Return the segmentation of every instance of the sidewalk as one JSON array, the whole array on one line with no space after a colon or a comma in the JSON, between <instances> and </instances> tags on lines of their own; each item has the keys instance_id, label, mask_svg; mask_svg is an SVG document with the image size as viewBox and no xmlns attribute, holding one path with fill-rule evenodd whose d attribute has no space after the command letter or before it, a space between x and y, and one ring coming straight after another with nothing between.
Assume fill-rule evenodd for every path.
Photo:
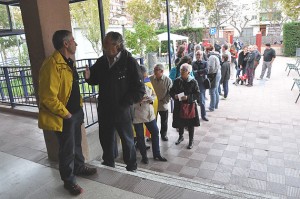
<instances>
[{"instance_id":1,"label":"sidewalk","mask_svg":"<svg viewBox=\"0 0 300 199\"><path fill-rule=\"evenodd\" d=\"M287 78L286 62L293 62L291 58L277 57L274 64L270 81L260 80L255 79L253 87L237 86L230 83L228 100L220 100L219 109L208 114L209 122L201 121L201 126L195 129L195 144L193 150L187 150L188 136L186 131L184 135L185 139L180 145L174 145L179 133L171 127L172 121L172 114L170 114L168 135L169 141L160 143L162 154L167 158L169 162L161 162L153 161L151 151L148 151L149 165L140 164L140 155L137 151L139 168L194 180L203 183L209 183L221 186L226 190L235 190L242 189L247 191L265 194L272 197L287 198L300 198L300 157L299 153L300 147L300 102L294 104L299 92L297 88L291 90L293 79L298 76L293 70ZM56 168L58 164L48 161L42 131L37 128L37 123L35 119L16 116L5 113L0 113L0 168L0 198L24 198L23 194L29 190L35 190L35 197L27 198L37 198L68 197L68 193L63 190ZM96 198L98 191L102 194L116 194L114 195L103 195L103 198L141 197L132 193L110 186L91 180L79 179L86 192L83 198ZM168 198L168 195L155 195L150 198ZM36 176L46 176L51 174L52 177L39 180ZM261 71L261 65L256 70L257 78ZM178 193L175 198L185 198L182 194ZM26 179L33 182L32 187ZM38 169L26 170L27 167ZM88 194L96 192L93 197ZM120 157L117 162L123 163ZM13 193L17 195L3 195ZM40 172L29 172L35 170ZM119 156L122 157L121 150ZM17 170L18 175L14 175Z\"/></svg>"}]
</instances>

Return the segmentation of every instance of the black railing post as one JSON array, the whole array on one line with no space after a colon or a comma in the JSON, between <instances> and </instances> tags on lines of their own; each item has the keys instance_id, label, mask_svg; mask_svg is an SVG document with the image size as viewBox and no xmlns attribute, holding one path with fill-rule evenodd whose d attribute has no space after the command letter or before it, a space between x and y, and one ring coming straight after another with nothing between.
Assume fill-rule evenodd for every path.
<instances>
[{"instance_id":1,"label":"black railing post","mask_svg":"<svg viewBox=\"0 0 300 199\"><path fill-rule=\"evenodd\" d=\"M10 82L8 71L8 68L4 66L3 68L6 82L8 92L9 96L10 104L11 102L11 107L15 108L13 107L15 107L13 95L12 88Z\"/></svg>"},{"instance_id":2,"label":"black railing post","mask_svg":"<svg viewBox=\"0 0 300 199\"><path fill-rule=\"evenodd\" d=\"M24 93L24 96L27 100L28 98L28 93L26 81L25 71L24 70L20 70L20 73L22 85Z\"/></svg>"},{"instance_id":3,"label":"black railing post","mask_svg":"<svg viewBox=\"0 0 300 199\"><path fill-rule=\"evenodd\" d=\"M92 60L90 59L88 59L88 66L91 67L92 65ZM91 86L92 88L92 93L95 94L96 93L95 88L95 86Z\"/></svg>"},{"instance_id":4,"label":"black railing post","mask_svg":"<svg viewBox=\"0 0 300 199\"><path fill-rule=\"evenodd\" d=\"M2 81L4 81L0 79L0 92L2 100L5 100L5 97L4 92L2 88Z\"/></svg>"}]
</instances>

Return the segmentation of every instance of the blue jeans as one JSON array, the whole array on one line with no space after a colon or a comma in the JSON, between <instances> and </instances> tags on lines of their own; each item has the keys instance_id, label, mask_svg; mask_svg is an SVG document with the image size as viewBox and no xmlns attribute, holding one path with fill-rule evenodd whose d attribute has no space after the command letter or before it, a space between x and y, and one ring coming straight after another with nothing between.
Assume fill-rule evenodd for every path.
<instances>
[{"instance_id":1,"label":"blue jeans","mask_svg":"<svg viewBox=\"0 0 300 199\"><path fill-rule=\"evenodd\" d=\"M100 143L102 147L103 151L103 155L102 158L106 165L109 165L113 167L115 166L115 162L116 144L115 135L116 131L117 131L120 137L122 146L123 154L123 158L126 165L126 169L129 170L135 169L137 168L136 159L136 152L134 142L132 123L130 122L120 122L122 123L117 122L113 123L113 122L106 121L101 123L101 126L99 123L99 133Z\"/></svg>"},{"instance_id":2,"label":"blue jeans","mask_svg":"<svg viewBox=\"0 0 300 199\"><path fill-rule=\"evenodd\" d=\"M221 74L219 73L217 73L216 78L216 84L214 88L209 89L210 99L210 105L209 110L213 111L218 108L219 99L219 95L218 88L220 82L221 76Z\"/></svg>"},{"instance_id":3,"label":"blue jeans","mask_svg":"<svg viewBox=\"0 0 300 199\"><path fill-rule=\"evenodd\" d=\"M145 123L144 123L147 128L151 134L152 146L153 153L153 157L156 157L160 155L159 142L159 130L157 126L156 120L152 120L151 122ZM137 145L139 149L142 156L146 156L146 148L144 134L144 130L143 123L138 123L140 124L134 124L135 132L136 130Z\"/></svg>"},{"instance_id":4,"label":"blue jeans","mask_svg":"<svg viewBox=\"0 0 300 199\"><path fill-rule=\"evenodd\" d=\"M63 132L56 132L55 135L57 136L59 147L59 154L58 152L59 160L59 170L61 178L64 182L72 183L76 183L75 175L84 165L84 157L82 153L81 140L82 142L81 127L84 118L84 114L82 108L80 110L73 114L71 118L63 120Z\"/></svg>"},{"instance_id":5,"label":"blue jeans","mask_svg":"<svg viewBox=\"0 0 300 199\"><path fill-rule=\"evenodd\" d=\"M201 113L201 118L202 118L206 116L205 103L205 95L206 89L205 89L203 84L199 84L200 94L199 102Z\"/></svg>"},{"instance_id":6,"label":"blue jeans","mask_svg":"<svg viewBox=\"0 0 300 199\"><path fill-rule=\"evenodd\" d=\"M224 98L227 98L229 90L228 84L228 80L224 80L223 84Z\"/></svg>"}]
</instances>

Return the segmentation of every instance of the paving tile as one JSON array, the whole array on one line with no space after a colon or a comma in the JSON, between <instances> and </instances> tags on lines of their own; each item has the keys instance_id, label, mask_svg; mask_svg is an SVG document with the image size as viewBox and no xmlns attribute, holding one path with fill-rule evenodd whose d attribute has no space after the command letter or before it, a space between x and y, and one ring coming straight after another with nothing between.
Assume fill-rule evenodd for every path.
<instances>
[{"instance_id":1,"label":"paving tile","mask_svg":"<svg viewBox=\"0 0 300 199\"><path fill-rule=\"evenodd\" d=\"M207 155L210 150L210 148L199 147L195 152L203 154L206 154Z\"/></svg>"},{"instance_id":2,"label":"paving tile","mask_svg":"<svg viewBox=\"0 0 300 199\"><path fill-rule=\"evenodd\" d=\"M238 155L238 152L230 151L225 150L223 153L223 157L232 158L232 159L236 159Z\"/></svg>"},{"instance_id":3,"label":"paving tile","mask_svg":"<svg viewBox=\"0 0 300 199\"><path fill-rule=\"evenodd\" d=\"M195 168L199 168L202 162L202 161L191 159L187 162L186 166L192 167Z\"/></svg>"},{"instance_id":4,"label":"paving tile","mask_svg":"<svg viewBox=\"0 0 300 199\"><path fill-rule=\"evenodd\" d=\"M285 195L287 191L287 190L286 186L283 185L279 183L269 182L267 182L267 190L273 193L282 194L280 195Z\"/></svg>"},{"instance_id":5,"label":"paving tile","mask_svg":"<svg viewBox=\"0 0 300 199\"><path fill-rule=\"evenodd\" d=\"M203 162L200 167L200 169L215 170L216 170L216 169L218 165L216 163L204 162Z\"/></svg>"},{"instance_id":6,"label":"paving tile","mask_svg":"<svg viewBox=\"0 0 300 199\"><path fill-rule=\"evenodd\" d=\"M267 166L268 170L268 173L278 174L281 175L285 175L285 168L283 167L271 166Z\"/></svg>"},{"instance_id":7,"label":"paving tile","mask_svg":"<svg viewBox=\"0 0 300 199\"><path fill-rule=\"evenodd\" d=\"M199 171L199 170L200 169L191 167L185 166L181 169L180 174L181 174L195 177Z\"/></svg>"},{"instance_id":8,"label":"paving tile","mask_svg":"<svg viewBox=\"0 0 300 199\"><path fill-rule=\"evenodd\" d=\"M173 164L171 163L166 169L167 171L176 172L174 173L179 173L180 171L183 167L183 165Z\"/></svg>"},{"instance_id":9,"label":"paving tile","mask_svg":"<svg viewBox=\"0 0 300 199\"><path fill-rule=\"evenodd\" d=\"M214 149L210 149L208 153L208 155L221 156L222 156L224 151L222 150Z\"/></svg>"},{"instance_id":10,"label":"paving tile","mask_svg":"<svg viewBox=\"0 0 300 199\"><path fill-rule=\"evenodd\" d=\"M229 165L234 166L236 161L236 159L226 158L227 157L222 157L220 161L220 164Z\"/></svg>"},{"instance_id":11,"label":"paving tile","mask_svg":"<svg viewBox=\"0 0 300 199\"><path fill-rule=\"evenodd\" d=\"M267 182L265 181L254 179L248 179L248 181L246 185L248 187L259 190L266 190L266 188Z\"/></svg>"},{"instance_id":12,"label":"paving tile","mask_svg":"<svg viewBox=\"0 0 300 199\"><path fill-rule=\"evenodd\" d=\"M263 172L254 170L250 170L249 177L250 178L256 179L258 180L267 181L267 172Z\"/></svg>"},{"instance_id":13,"label":"paving tile","mask_svg":"<svg viewBox=\"0 0 300 199\"><path fill-rule=\"evenodd\" d=\"M213 178L212 179L212 180L224 183L229 183L230 181L231 175L230 173L220 172L216 171L214 174Z\"/></svg>"},{"instance_id":14,"label":"paving tile","mask_svg":"<svg viewBox=\"0 0 300 199\"><path fill-rule=\"evenodd\" d=\"M196 153L193 153L190 157L190 159L199 160L200 161L204 161L207 155L198 153L194 152Z\"/></svg>"},{"instance_id":15,"label":"paving tile","mask_svg":"<svg viewBox=\"0 0 300 199\"><path fill-rule=\"evenodd\" d=\"M294 187L300 188L300 179L298 178L287 176L285 177L286 185Z\"/></svg>"},{"instance_id":16,"label":"paving tile","mask_svg":"<svg viewBox=\"0 0 300 199\"><path fill-rule=\"evenodd\" d=\"M294 177L298 178L296 177L300 177L300 170L296 169L289 168L285 168L285 175L287 176Z\"/></svg>"},{"instance_id":17,"label":"paving tile","mask_svg":"<svg viewBox=\"0 0 300 199\"><path fill-rule=\"evenodd\" d=\"M267 172L267 165L255 162L251 162L251 164L250 169L263 172Z\"/></svg>"},{"instance_id":18,"label":"paving tile","mask_svg":"<svg viewBox=\"0 0 300 199\"><path fill-rule=\"evenodd\" d=\"M285 177L284 175L280 175L271 173L267 173L267 181L270 182L276 183L284 185L285 183Z\"/></svg>"},{"instance_id":19,"label":"paving tile","mask_svg":"<svg viewBox=\"0 0 300 199\"><path fill-rule=\"evenodd\" d=\"M205 158L205 162L216 163L218 164L220 161L222 157L221 156L207 155L206 160Z\"/></svg>"},{"instance_id":20,"label":"paving tile","mask_svg":"<svg viewBox=\"0 0 300 199\"><path fill-rule=\"evenodd\" d=\"M225 165L219 164L217 167L216 171L221 172L232 173L234 167L229 165Z\"/></svg>"},{"instance_id":21,"label":"paving tile","mask_svg":"<svg viewBox=\"0 0 300 199\"><path fill-rule=\"evenodd\" d=\"M197 177L211 180L213 178L215 171L210 170L206 169L202 169L200 168L197 174Z\"/></svg>"},{"instance_id":22,"label":"paving tile","mask_svg":"<svg viewBox=\"0 0 300 199\"><path fill-rule=\"evenodd\" d=\"M295 197L296 198L300 198L300 188L296 187L289 186L285 186L287 187L287 196Z\"/></svg>"},{"instance_id":23,"label":"paving tile","mask_svg":"<svg viewBox=\"0 0 300 199\"><path fill-rule=\"evenodd\" d=\"M243 177L247 178L249 175L250 170L248 169L238 167L234 167L232 173L234 175Z\"/></svg>"},{"instance_id":24,"label":"paving tile","mask_svg":"<svg viewBox=\"0 0 300 199\"><path fill-rule=\"evenodd\" d=\"M237 167L246 168L250 168L251 164L251 162L250 161L242 160L237 159L235 162L235 166Z\"/></svg>"}]
</instances>

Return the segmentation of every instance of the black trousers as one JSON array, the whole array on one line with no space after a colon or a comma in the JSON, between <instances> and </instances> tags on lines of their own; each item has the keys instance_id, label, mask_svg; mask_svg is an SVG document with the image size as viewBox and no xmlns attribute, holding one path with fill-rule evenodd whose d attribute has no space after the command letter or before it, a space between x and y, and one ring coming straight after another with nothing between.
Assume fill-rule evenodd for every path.
<instances>
[{"instance_id":1,"label":"black trousers","mask_svg":"<svg viewBox=\"0 0 300 199\"><path fill-rule=\"evenodd\" d=\"M81 124L83 123L84 115L83 110L81 109L74 114L73 114L71 118L63 120L63 132L56 132L57 137L59 145L59 170L62 180L69 183L76 183L75 175L81 168L84 164L84 157L82 153L81 140L82 142L81 129Z\"/></svg>"},{"instance_id":2,"label":"black trousers","mask_svg":"<svg viewBox=\"0 0 300 199\"><path fill-rule=\"evenodd\" d=\"M160 133L161 137L165 137L167 135L168 125L168 110L166 111L158 111L159 114L161 118L161 126Z\"/></svg>"},{"instance_id":3,"label":"black trousers","mask_svg":"<svg viewBox=\"0 0 300 199\"><path fill-rule=\"evenodd\" d=\"M105 163L110 166L114 167L115 165L115 160L114 162L115 156L116 145L115 138L115 132L117 131L121 140L123 153L123 158L126 165L127 165L126 169L128 170L137 169L136 156L136 151L134 143L133 131L133 127L131 122L119 122L121 123L105 122L103 121L99 126L99 133L100 143L102 147L103 151L103 155L102 158Z\"/></svg>"}]
</instances>

